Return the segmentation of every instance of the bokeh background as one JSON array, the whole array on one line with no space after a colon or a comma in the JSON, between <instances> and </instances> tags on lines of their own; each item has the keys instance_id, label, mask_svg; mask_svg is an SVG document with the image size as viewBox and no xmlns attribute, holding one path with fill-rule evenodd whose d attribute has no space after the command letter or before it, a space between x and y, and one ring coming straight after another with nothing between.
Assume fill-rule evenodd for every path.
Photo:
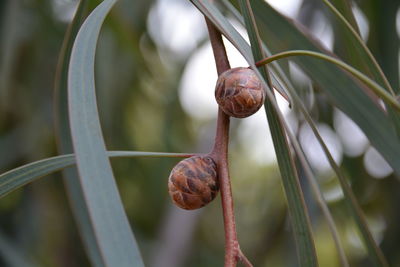
<instances>
[{"instance_id":1,"label":"bokeh background","mask_svg":"<svg viewBox=\"0 0 400 267\"><path fill-rule=\"evenodd\" d=\"M102 126L108 149L175 152L207 152L212 148L215 131L217 108L214 98L216 72L203 16L186 0L120 0L107 19L99 40L96 62L96 76L97 94ZM76 9L78 0L1 0L0 6L0 173L30 162L58 154L54 126L54 84L56 67L64 35ZM148 159L112 159L112 164L122 198L146 265L158 267L187 266L222 266L224 257L223 225L219 197L208 206L198 211L182 211L172 205L167 194L167 178L177 159ZM248 119L231 119L230 165L239 239L243 250L256 266L297 266L296 254L286 205L264 109ZM400 200L400 179L392 174L392 170L368 141L360 129L344 114L331 106L302 70L295 63L289 63L291 78L301 94L334 158L348 176L353 189L365 213L372 233L393 266L400 266L400 216L397 205ZM35 266L90 266L70 209L60 173L41 179L0 199L0 266L21 266L27 262ZM313 134L297 111L290 109L285 100L278 98L279 105L303 147L334 216L352 266L369 266L365 249L345 204L339 184ZM362 36L382 66L393 86L399 87L399 66L400 3L395 0L361 0L351 2ZM331 15L319 0L268 0L276 9L306 26L330 51L341 51L340 36L331 20ZM300 176L310 213L320 266L339 266L333 241L307 182ZM232 67L247 66L246 62L230 44L226 43ZM232 18L234 25L246 37L244 29ZM100 1L91 1L92 8Z\"/></svg>"}]
</instances>

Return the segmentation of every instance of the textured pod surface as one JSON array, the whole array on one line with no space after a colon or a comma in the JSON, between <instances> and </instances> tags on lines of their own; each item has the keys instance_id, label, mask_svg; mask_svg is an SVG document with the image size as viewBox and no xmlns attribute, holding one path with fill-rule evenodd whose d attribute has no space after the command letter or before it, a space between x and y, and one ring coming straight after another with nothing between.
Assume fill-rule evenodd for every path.
<instances>
[{"instance_id":1,"label":"textured pod surface","mask_svg":"<svg viewBox=\"0 0 400 267\"><path fill-rule=\"evenodd\" d=\"M235 68L228 70L221 74L217 81L215 92L216 101L225 113L230 116L240 118L248 117L258 111L264 102L265 94L260 81L252 69L240 67L242 68Z\"/></svg>"},{"instance_id":2,"label":"textured pod surface","mask_svg":"<svg viewBox=\"0 0 400 267\"><path fill-rule=\"evenodd\" d=\"M203 207L214 199L218 192L219 188L216 165L212 158L207 156L195 156L183 160L176 165L171 172L168 183L169 194L176 205L184 209L191 210Z\"/></svg>"}]
</instances>

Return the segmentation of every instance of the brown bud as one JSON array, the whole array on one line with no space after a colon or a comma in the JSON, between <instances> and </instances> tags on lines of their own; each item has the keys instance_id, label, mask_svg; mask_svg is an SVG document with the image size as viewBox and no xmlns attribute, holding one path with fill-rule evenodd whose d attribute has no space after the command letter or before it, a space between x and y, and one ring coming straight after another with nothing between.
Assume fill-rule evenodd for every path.
<instances>
[{"instance_id":1,"label":"brown bud","mask_svg":"<svg viewBox=\"0 0 400 267\"><path fill-rule=\"evenodd\" d=\"M168 185L169 193L174 203L183 209L190 210L201 208L213 200L218 192L219 186L217 176L217 168L215 163L211 157L205 156L194 156L189 158L188 158L181 161L173 168L169 177Z\"/></svg>"},{"instance_id":2,"label":"brown bud","mask_svg":"<svg viewBox=\"0 0 400 267\"><path fill-rule=\"evenodd\" d=\"M241 68L234 68L226 71L220 75L217 81L215 92L216 100L220 107L227 115L238 118L248 117L258 111L264 102L265 94L261 83L255 73L252 69L240 67Z\"/></svg>"}]
</instances>

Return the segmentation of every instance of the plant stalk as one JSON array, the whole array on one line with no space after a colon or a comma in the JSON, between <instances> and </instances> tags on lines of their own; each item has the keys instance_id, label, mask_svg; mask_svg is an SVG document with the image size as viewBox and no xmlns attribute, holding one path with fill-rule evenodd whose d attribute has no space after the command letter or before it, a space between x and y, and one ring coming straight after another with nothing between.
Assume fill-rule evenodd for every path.
<instances>
[{"instance_id":1,"label":"plant stalk","mask_svg":"<svg viewBox=\"0 0 400 267\"><path fill-rule=\"evenodd\" d=\"M218 166L218 177L220 185L224 224L225 236L225 267L232 267L236 266L239 260L243 262L246 267L251 267L252 265L242 252L238 242L235 222L233 200L229 174L228 159L228 152L229 132L230 118L219 107L218 114L216 134L214 147L210 154ZM221 34L210 21L206 18L207 25L210 39L213 50L218 75L231 68L226 53Z\"/></svg>"}]
</instances>

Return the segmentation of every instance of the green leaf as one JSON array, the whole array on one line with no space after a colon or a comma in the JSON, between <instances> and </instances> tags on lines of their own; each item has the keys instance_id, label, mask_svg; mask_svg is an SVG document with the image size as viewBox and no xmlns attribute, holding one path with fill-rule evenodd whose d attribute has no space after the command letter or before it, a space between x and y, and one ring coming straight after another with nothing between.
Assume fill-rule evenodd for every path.
<instances>
[{"instance_id":1,"label":"green leaf","mask_svg":"<svg viewBox=\"0 0 400 267\"><path fill-rule=\"evenodd\" d=\"M248 62L253 62L253 59L251 49L249 45L229 22L215 6L211 4L207 1L195 0L189 0L194 4L218 29L241 53Z\"/></svg>"},{"instance_id":2,"label":"green leaf","mask_svg":"<svg viewBox=\"0 0 400 267\"><path fill-rule=\"evenodd\" d=\"M102 24L106 16L117 0L105 0L97 6L84 22L78 33L72 50L69 68L68 85L68 98L71 132L74 150L76 157L78 170L86 205L89 211L90 219L101 255L103 264L107 266L144 266L138 247L122 204L121 200L107 155L101 130L96 101L94 78L94 65L96 46Z\"/></svg>"},{"instance_id":3,"label":"green leaf","mask_svg":"<svg viewBox=\"0 0 400 267\"><path fill-rule=\"evenodd\" d=\"M394 96L395 92L377 61L367 46L361 38L357 30L357 26L354 21L353 15L348 3L346 0L336 0L334 1L340 10L344 11L345 16L339 12L334 5L327 0L322 0L334 15L337 20L335 27L335 52L344 59L349 61L349 63L374 79L384 87L389 92ZM398 136L400 137L400 114L388 106L387 109ZM390 73L397 72L397 65L389 64L387 66L391 66ZM387 46L393 49L390 54L391 55L395 54L393 50L397 51L397 45L390 44ZM395 82L395 86L397 93L399 89L397 87L398 82ZM389 10L394 9L385 5L383 6ZM395 31L389 31L389 35L395 33ZM394 13L390 10L390 14L394 17ZM389 22L390 26L393 30L393 26ZM375 27L375 23L371 23ZM399 75L391 75L396 77Z\"/></svg>"},{"instance_id":4,"label":"green leaf","mask_svg":"<svg viewBox=\"0 0 400 267\"><path fill-rule=\"evenodd\" d=\"M344 193L344 197L346 203L350 209L351 213L361 234L363 240L369 252L370 258L371 256L378 266L387 266L386 260L382 252L377 245L370 232L363 212L354 195L350 186L347 181L348 180L343 173L340 168L336 163L328 148L324 142L318 130L309 113L308 113L296 91L289 88L293 100L295 105L299 108L305 119L309 125L321 146L332 168L336 174L339 180L342 189ZM345 256L342 251L340 252L343 266L348 266L347 262L344 263L343 260Z\"/></svg>"},{"instance_id":5,"label":"green leaf","mask_svg":"<svg viewBox=\"0 0 400 267\"><path fill-rule=\"evenodd\" d=\"M370 89L385 102L398 112L400 111L400 105L396 98L390 94L382 87L370 78L351 66L347 64L342 61L330 56L325 55L325 54L312 51L302 50L290 50L276 54L257 62L257 67L269 63L273 62L276 60L289 57L300 56L310 56L316 58L321 59L325 61L336 65L352 74L353 76L361 81L368 86L369 90Z\"/></svg>"},{"instance_id":6,"label":"green leaf","mask_svg":"<svg viewBox=\"0 0 400 267\"><path fill-rule=\"evenodd\" d=\"M76 163L74 154L68 154L53 157L41 160L31 163L22 166L4 173L0 175L0 198L17 189L42 177L63 169L72 166ZM108 157L188 157L192 154L171 153L153 152L125 151L108 151L107 153Z\"/></svg>"},{"instance_id":7,"label":"green leaf","mask_svg":"<svg viewBox=\"0 0 400 267\"><path fill-rule=\"evenodd\" d=\"M334 5L343 16L349 23L354 30L356 34L360 35L360 31L357 23L352 10L351 8L351 4L349 0L332 0L332 1ZM323 0L325 3L330 1L328 0Z\"/></svg>"},{"instance_id":8,"label":"green leaf","mask_svg":"<svg viewBox=\"0 0 400 267\"><path fill-rule=\"evenodd\" d=\"M75 38L84 19L88 12L88 0L81 0L73 19L66 32L64 39L62 48L59 57L55 81L54 97L55 115L55 126L58 150L60 154L65 154L73 152L70 128L69 126L68 103L68 90L67 85L70 56ZM89 211L85 203L83 192L79 179L76 167L63 169L63 180L69 201L70 206L73 213L82 240L92 265L100 267L103 266L100 248L97 243L94 230L90 221Z\"/></svg>"},{"instance_id":9,"label":"green leaf","mask_svg":"<svg viewBox=\"0 0 400 267\"><path fill-rule=\"evenodd\" d=\"M335 32L335 52L350 64L356 68L363 72L371 78L376 80L380 84L386 87L386 90L392 90L386 79L378 64L359 34L358 28L350 7L346 0L335 0L336 5L340 10L340 11L330 2L327 0L322 0L334 15L333 19Z\"/></svg>"},{"instance_id":10,"label":"green leaf","mask_svg":"<svg viewBox=\"0 0 400 267\"><path fill-rule=\"evenodd\" d=\"M207 17L230 42L237 48L246 60L248 62L254 62L252 54L251 48L247 42L217 8L209 2L196 0L190 0L201 12L207 16ZM272 75L272 80L274 88L278 90L280 94L289 99L288 101L291 102L290 97L282 88L282 87L278 85L282 83L289 86L290 82L283 74L282 76L282 71L279 65L274 63L270 65L274 71L274 75ZM236 12L236 16L240 13Z\"/></svg>"},{"instance_id":11,"label":"green leaf","mask_svg":"<svg viewBox=\"0 0 400 267\"><path fill-rule=\"evenodd\" d=\"M393 87L396 94L400 94L399 73L399 65L395 57L398 53L399 49L399 42L393 40L398 40L396 21L396 17L398 17L398 9L400 6L400 1L391 0L393 1L364 1L359 3L362 7L365 15L368 19L369 25L368 47L375 53L384 72Z\"/></svg>"},{"instance_id":12,"label":"green leaf","mask_svg":"<svg viewBox=\"0 0 400 267\"><path fill-rule=\"evenodd\" d=\"M372 144L382 155L395 171L398 174L400 174L400 143L397 137L391 121L381 108L366 94L365 88L347 74L336 67L316 59L303 57L299 57L292 60L301 66L314 81L320 85L321 90L323 90L334 104L347 114L364 132ZM256 19L260 29L261 36L273 53L293 49L300 49L317 51L329 54L329 53L317 45L306 33L301 31L290 21L281 15L266 3L259 0L254 0L252 3Z\"/></svg>"},{"instance_id":13,"label":"green leaf","mask_svg":"<svg viewBox=\"0 0 400 267\"><path fill-rule=\"evenodd\" d=\"M385 261L379 249L376 245L369 231L363 215L361 210L350 188L347 184L346 180L342 174L339 168L334 161L322 139L319 134L311 118L307 112L301 100L298 96L295 90L291 87L287 87L291 94L294 100L294 104L298 106L302 112L309 123L314 132L321 144L333 168L337 174L343 190L345 194L346 203L348 204L351 210L353 216L359 228L370 254L377 260L382 262L382 266L385 266ZM226 20L219 11L211 6L210 4L202 3L204 4L203 8L215 18L219 20ZM228 27L227 29L220 29L221 32L228 32L235 31L232 26L228 23L218 23L217 25ZM246 48L237 45L239 42L236 41L232 44L236 44L236 48L243 54L245 54ZM234 11L234 10L230 4L227 8ZM235 37L240 36L237 38L243 38L239 35L234 35ZM296 140L293 140L293 144L295 145ZM227 1L224 1L225 4L229 4ZM281 16L280 13L276 15Z\"/></svg>"},{"instance_id":14,"label":"green leaf","mask_svg":"<svg viewBox=\"0 0 400 267\"><path fill-rule=\"evenodd\" d=\"M300 185L296 169L290 149L282 123L279 118L277 112L267 98L264 105L268 120L269 126L275 149L287 201L292 225L297 248L300 266L318 266L318 264L309 216ZM264 58L263 50L249 2L244 0L239 1L248 32L255 61L260 60ZM266 82L270 84L270 79L266 67L258 68Z\"/></svg>"},{"instance_id":15,"label":"green leaf","mask_svg":"<svg viewBox=\"0 0 400 267\"><path fill-rule=\"evenodd\" d=\"M307 112L302 105L296 93L297 92L292 92L292 98L297 106L303 108L302 112L312 128L316 136L324 150L326 154L331 165L337 174L343 190L345 195L346 202L350 208L352 216L353 216L361 233L366 246L369 252L369 254L374 263L374 266L387 266L386 261L381 251L374 241L366 223L364 216L360 207L350 187L347 183L346 179L334 161L330 153L322 139L319 134ZM268 40L273 41L273 38Z\"/></svg>"},{"instance_id":16,"label":"green leaf","mask_svg":"<svg viewBox=\"0 0 400 267\"><path fill-rule=\"evenodd\" d=\"M364 131L371 142L381 153L398 174L400 171L400 157L397 157L397 150L400 146L399 142L388 118L383 112L364 92L365 88L360 89L360 85L345 73L333 66L329 66L325 63L315 64L315 62L302 59L307 62L303 64L309 67L309 75L322 85L321 89L325 90L332 99L332 102L349 115ZM254 0L253 4L258 5L255 9L256 20L258 16L262 26L260 29L263 39L274 40L268 43L269 47L273 52L291 48L292 47L301 48L302 44L308 50L320 51L330 54L315 43L313 38L303 30L300 30L290 21L277 12L266 3ZM221 13L214 6L207 2L191 0L203 13L207 15L210 19L225 36L242 54L248 62L252 62L251 54L248 45ZM277 28L283 28L291 32L284 36L271 25L276 25ZM301 60L297 59L298 64L303 66ZM267 38L266 33L267 32L272 35ZM370 121L379 122L371 125ZM391 143L397 148L391 147ZM334 77L338 77L337 82Z\"/></svg>"},{"instance_id":17,"label":"green leaf","mask_svg":"<svg viewBox=\"0 0 400 267\"><path fill-rule=\"evenodd\" d=\"M59 156L52 158L39 161L29 164L20 167L0 175L0 197L2 197L16 189L40 177L61 169L71 165L75 163L74 157L70 155L64 156Z\"/></svg>"}]
</instances>

